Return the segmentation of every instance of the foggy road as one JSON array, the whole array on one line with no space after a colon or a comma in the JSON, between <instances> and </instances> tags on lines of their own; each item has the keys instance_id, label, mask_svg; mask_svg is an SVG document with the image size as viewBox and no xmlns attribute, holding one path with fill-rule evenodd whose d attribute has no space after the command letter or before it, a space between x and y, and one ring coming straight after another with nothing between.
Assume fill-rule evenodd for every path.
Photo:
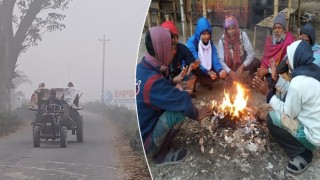
<instances>
[{"instance_id":1,"label":"foggy road","mask_svg":"<svg viewBox=\"0 0 320 180\"><path fill-rule=\"evenodd\" d=\"M117 179L116 174L117 172L115 154L113 151L113 128L104 116L88 112L82 111L80 112L83 117L84 127L84 142L80 143L76 142L76 136L71 135L71 131L68 131L68 141L67 148L60 148L59 140L53 141L41 141L40 148L34 148L32 138L32 127L30 123L17 131L17 132L4 137L0 137L0 180L17 180L21 179L36 180L91 180L108 180Z\"/></svg>"}]
</instances>

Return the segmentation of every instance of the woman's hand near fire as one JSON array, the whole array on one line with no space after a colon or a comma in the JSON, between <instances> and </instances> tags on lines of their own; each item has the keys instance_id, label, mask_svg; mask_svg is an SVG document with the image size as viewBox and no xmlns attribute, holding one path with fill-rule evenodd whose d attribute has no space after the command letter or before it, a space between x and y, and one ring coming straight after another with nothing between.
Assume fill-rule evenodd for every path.
<instances>
[{"instance_id":1,"label":"woman's hand near fire","mask_svg":"<svg viewBox=\"0 0 320 180\"><path fill-rule=\"evenodd\" d=\"M205 118L210 116L212 113L210 109L211 108L205 107L201 107L203 108L199 108L198 111L198 115L196 120L199 121L200 121Z\"/></svg>"},{"instance_id":2,"label":"woman's hand near fire","mask_svg":"<svg viewBox=\"0 0 320 180\"><path fill-rule=\"evenodd\" d=\"M268 75L268 69L262 68L258 68L256 74L258 76L261 78L263 78L267 73Z\"/></svg>"},{"instance_id":3,"label":"woman's hand near fire","mask_svg":"<svg viewBox=\"0 0 320 180\"><path fill-rule=\"evenodd\" d=\"M259 76L255 76L252 83L253 87L259 90L262 94L267 95L270 91L270 89L267 81L266 80L262 80Z\"/></svg>"}]
</instances>

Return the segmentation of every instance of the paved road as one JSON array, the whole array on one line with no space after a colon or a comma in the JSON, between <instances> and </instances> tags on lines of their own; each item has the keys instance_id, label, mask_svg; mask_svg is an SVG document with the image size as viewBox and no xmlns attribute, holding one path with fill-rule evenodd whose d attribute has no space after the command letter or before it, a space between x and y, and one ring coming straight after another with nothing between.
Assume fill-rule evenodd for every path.
<instances>
[{"instance_id":1,"label":"paved road","mask_svg":"<svg viewBox=\"0 0 320 180\"><path fill-rule=\"evenodd\" d=\"M76 142L76 137L71 135L71 130L68 134L68 143L67 148L60 148L59 141L42 141L40 148L34 148L32 138L32 126L28 125L22 128L15 133L0 138L0 179L3 180L61 180L109 180L116 179L117 169L113 149L113 129L103 116L83 111L82 111L84 126L84 142L80 143Z\"/></svg>"}]
</instances>

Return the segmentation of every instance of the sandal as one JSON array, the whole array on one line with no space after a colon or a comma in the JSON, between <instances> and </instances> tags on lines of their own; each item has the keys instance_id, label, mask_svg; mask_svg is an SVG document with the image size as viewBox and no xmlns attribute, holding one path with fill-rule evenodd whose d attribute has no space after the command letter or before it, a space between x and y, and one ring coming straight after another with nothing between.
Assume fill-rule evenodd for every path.
<instances>
[{"instance_id":1,"label":"sandal","mask_svg":"<svg viewBox=\"0 0 320 180\"><path fill-rule=\"evenodd\" d=\"M309 164L303 157L299 156L296 156L293 160L289 162L289 163L286 167L287 170L291 173L295 174L299 174L303 172L310 166L311 162ZM294 167L296 168L291 168Z\"/></svg>"},{"instance_id":2,"label":"sandal","mask_svg":"<svg viewBox=\"0 0 320 180\"><path fill-rule=\"evenodd\" d=\"M184 148L180 148L176 150L172 149L170 149L170 150L163 161L164 162L158 163L156 163L157 168L158 167L172 164L176 164L181 162L186 158L189 153L190 152L186 149Z\"/></svg>"}]
</instances>

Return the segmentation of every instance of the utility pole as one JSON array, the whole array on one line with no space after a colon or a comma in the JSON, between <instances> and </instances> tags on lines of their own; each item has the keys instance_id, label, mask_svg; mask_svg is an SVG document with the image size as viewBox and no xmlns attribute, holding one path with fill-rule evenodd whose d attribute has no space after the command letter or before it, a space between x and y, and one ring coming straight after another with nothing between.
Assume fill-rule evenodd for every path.
<instances>
[{"instance_id":1,"label":"utility pole","mask_svg":"<svg viewBox=\"0 0 320 180\"><path fill-rule=\"evenodd\" d=\"M103 53L102 68L102 87L101 98L101 102L104 103L104 96L103 98L104 92L104 80L105 74L104 76L105 64L105 50L106 42L109 41L110 41L110 39L106 39L105 36L105 34L103 38L104 39L100 39L98 40L103 42Z\"/></svg>"},{"instance_id":2,"label":"utility pole","mask_svg":"<svg viewBox=\"0 0 320 180\"><path fill-rule=\"evenodd\" d=\"M70 62L68 62L68 82L70 82Z\"/></svg>"}]
</instances>

